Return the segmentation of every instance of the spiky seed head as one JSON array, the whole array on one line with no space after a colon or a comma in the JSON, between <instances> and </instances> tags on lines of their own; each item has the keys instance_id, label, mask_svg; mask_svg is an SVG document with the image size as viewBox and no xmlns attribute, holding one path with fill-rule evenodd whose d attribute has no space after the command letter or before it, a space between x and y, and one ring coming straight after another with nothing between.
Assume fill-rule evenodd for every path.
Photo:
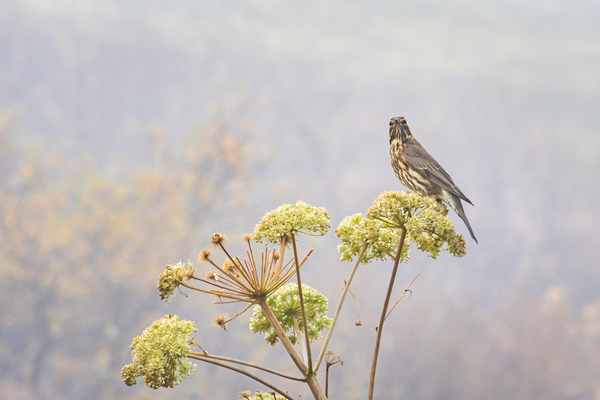
<instances>
[{"instance_id":1,"label":"spiky seed head","mask_svg":"<svg viewBox=\"0 0 600 400\"><path fill-rule=\"evenodd\" d=\"M199 262L201 262L205 260L209 260L212 253L208 250L204 250L200 252L198 259Z\"/></svg>"},{"instance_id":2,"label":"spiky seed head","mask_svg":"<svg viewBox=\"0 0 600 400\"><path fill-rule=\"evenodd\" d=\"M185 270L185 274L182 281L183 281L183 283L187 282L194 277L195 269L192 262L188 262L187 267Z\"/></svg>"},{"instance_id":3,"label":"spiky seed head","mask_svg":"<svg viewBox=\"0 0 600 400\"><path fill-rule=\"evenodd\" d=\"M215 247L219 246L223 246L226 240L226 238L225 236L218 233L215 233L211 238L211 244Z\"/></svg>"},{"instance_id":4,"label":"spiky seed head","mask_svg":"<svg viewBox=\"0 0 600 400\"><path fill-rule=\"evenodd\" d=\"M207 279L217 281L219 280L219 276L218 272L211 271L207 273L206 278Z\"/></svg>"},{"instance_id":5,"label":"spiky seed head","mask_svg":"<svg viewBox=\"0 0 600 400\"><path fill-rule=\"evenodd\" d=\"M247 390L247 391L240 392L240 400L249 400L251 397L252 396L251 391Z\"/></svg>"},{"instance_id":6,"label":"spiky seed head","mask_svg":"<svg viewBox=\"0 0 600 400\"><path fill-rule=\"evenodd\" d=\"M228 318L227 314L222 314L224 315L217 316L213 322L213 326L217 326L221 328L226 331L227 331L226 327L225 323L226 324Z\"/></svg>"},{"instance_id":7,"label":"spiky seed head","mask_svg":"<svg viewBox=\"0 0 600 400\"><path fill-rule=\"evenodd\" d=\"M222 267L223 271L228 274L236 274L235 270L235 266L233 262L230 259L226 259L223 264Z\"/></svg>"},{"instance_id":8,"label":"spiky seed head","mask_svg":"<svg viewBox=\"0 0 600 400\"><path fill-rule=\"evenodd\" d=\"M247 234L243 236L243 239L244 241L249 243L252 238L253 235L251 234Z\"/></svg>"}]
</instances>

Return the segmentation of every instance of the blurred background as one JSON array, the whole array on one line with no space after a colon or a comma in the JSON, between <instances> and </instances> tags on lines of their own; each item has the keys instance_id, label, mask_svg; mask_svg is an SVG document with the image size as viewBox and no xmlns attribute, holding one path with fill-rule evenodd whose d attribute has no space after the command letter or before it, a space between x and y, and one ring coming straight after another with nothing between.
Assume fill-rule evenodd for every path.
<instances>
[{"instance_id":1,"label":"blurred background","mask_svg":"<svg viewBox=\"0 0 600 400\"><path fill-rule=\"evenodd\" d=\"M212 319L226 310L232 316L243 307L211 305L210 297L177 295L169 305L161 301L155 284L166 263L195 260L214 232L226 233L232 252L242 253L241 239L268 210L299 200L330 210L333 230L322 238L301 238L300 252L316 249L303 269L303 281L327 295L334 310L352 266L339 261L334 230L345 215L363 212L383 190L403 190L389 163L388 119L404 115L413 133L477 207L464 206L480 244L474 244L461 220L451 213L458 231L467 236L468 255L458 260L445 253L433 261L413 247L410 262L401 266L394 297L418 274L411 297L403 300L386 323L376 389L377 398L444 399L600 399L600 264L597 260L600 181L600 1L341 1L278 2L274 1L0 0L0 393L6 399L236 399L240 390L266 390L254 381L200 362L195 372L175 389L149 390L141 380L131 389L121 382L120 368L131 361L130 342L156 319L171 313L196 322L196 339L207 351L295 372L285 353L247 330L248 313L228 324L228 332L211 326ZM356 327L357 309L351 299L346 305L330 348L345 361L331 368L331 399L364 399L378 318L392 262L378 262L360 268L353 287L363 325ZM272 380L295 397L311 398L304 386Z\"/></svg>"}]
</instances>

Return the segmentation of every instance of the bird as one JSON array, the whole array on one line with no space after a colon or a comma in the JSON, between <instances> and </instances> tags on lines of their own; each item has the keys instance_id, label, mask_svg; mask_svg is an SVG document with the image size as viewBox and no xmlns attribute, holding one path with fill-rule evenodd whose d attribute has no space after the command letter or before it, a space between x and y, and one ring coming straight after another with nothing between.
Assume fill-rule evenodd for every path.
<instances>
[{"instance_id":1,"label":"bird","mask_svg":"<svg viewBox=\"0 0 600 400\"><path fill-rule=\"evenodd\" d=\"M391 163L396 176L404 186L421 195L429 197L449 205L463 221L468 229L473 240L478 243L463 208L461 200L473 204L456 185L450 176L441 166L423 147L413 136L404 117L399 116L391 119L389 124L390 148Z\"/></svg>"}]
</instances>

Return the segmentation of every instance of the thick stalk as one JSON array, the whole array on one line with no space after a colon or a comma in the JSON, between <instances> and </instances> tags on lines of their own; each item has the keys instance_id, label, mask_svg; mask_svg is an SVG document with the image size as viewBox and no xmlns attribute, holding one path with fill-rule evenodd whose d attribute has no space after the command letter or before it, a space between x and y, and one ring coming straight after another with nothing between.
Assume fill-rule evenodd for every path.
<instances>
[{"instance_id":1,"label":"thick stalk","mask_svg":"<svg viewBox=\"0 0 600 400\"><path fill-rule=\"evenodd\" d=\"M327 400L327 398L317 379L316 375L314 372L306 376L307 382L308 385L315 399L316 400Z\"/></svg>"},{"instance_id":2,"label":"thick stalk","mask_svg":"<svg viewBox=\"0 0 600 400\"><path fill-rule=\"evenodd\" d=\"M379 351L384 322L387 314L387 310L390 300L399 263L401 256L406 234L406 229L403 226L399 246L396 255L387 293L383 307L378 327L375 348L371 366L369 387L368 400L373 400L375 377Z\"/></svg>"},{"instance_id":3,"label":"thick stalk","mask_svg":"<svg viewBox=\"0 0 600 400\"><path fill-rule=\"evenodd\" d=\"M367 244L365 243L359 255L356 263L346 284L343 294L341 298L337 309L331 325L325 338L324 343L321 350L317 361L313 370L317 371L327 350L327 347L339 316L344 302L348 292L354 276L365 252L367 248Z\"/></svg>"},{"instance_id":4,"label":"thick stalk","mask_svg":"<svg viewBox=\"0 0 600 400\"><path fill-rule=\"evenodd\" d=\"M258 304L259 304L284 347L304 377L307 373L307 368L283 329L277 320L277 319L268 305L265 298L258 299Z\"/></svg>"},{"instance_id":5,"label":"thick stalk","mask_svg":"<svg viewBox=\"0 0 600 400\"><path fill-rule=\"evenodd\" d=\"M291 357L303 376L305 376L307 384L316 400L326 400L326 396L321 388L314 372L310 373L309 374L306 366L283 330L269 306L268 306L265 298L260 298L258 302L278 337Z\"/></svg>"},{"instance_id":6,"label":"thick stalk","mask_svg":"<svg viewBox=\"0 0 600 400\"><path fill-rule=\"evenodd\" d=\"M304 329L306 344L307 359L308 369L308 374L312 374L313 370L312 357L309 336L308 328L305 310L305 303L303 298L302 287L300 272L300 268L295 237L294 233L292 233L292 240L296 269L297 280L298 282L299 297L301 308Z\"/></svg>"}]
</instances>

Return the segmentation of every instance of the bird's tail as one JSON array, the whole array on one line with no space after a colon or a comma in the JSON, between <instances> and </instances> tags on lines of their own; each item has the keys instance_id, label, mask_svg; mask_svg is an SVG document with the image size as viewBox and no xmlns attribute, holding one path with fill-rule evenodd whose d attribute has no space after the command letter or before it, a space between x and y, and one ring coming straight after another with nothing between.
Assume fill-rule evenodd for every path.
<instances>
[{"instance_id":1,"label":"bird's tail","mask_svg":"<svg viewBox=\"0 0 600 400\"><path fill-rule=\"evenodd\" d=\"M478 242L475 236L468 220L464 211L462 204L461 199L457 196L450 194L451 201L449 202L451 206L456 213L463 221L468 229L471 236L476 243Z\"/></svg>"}]
</instances>

